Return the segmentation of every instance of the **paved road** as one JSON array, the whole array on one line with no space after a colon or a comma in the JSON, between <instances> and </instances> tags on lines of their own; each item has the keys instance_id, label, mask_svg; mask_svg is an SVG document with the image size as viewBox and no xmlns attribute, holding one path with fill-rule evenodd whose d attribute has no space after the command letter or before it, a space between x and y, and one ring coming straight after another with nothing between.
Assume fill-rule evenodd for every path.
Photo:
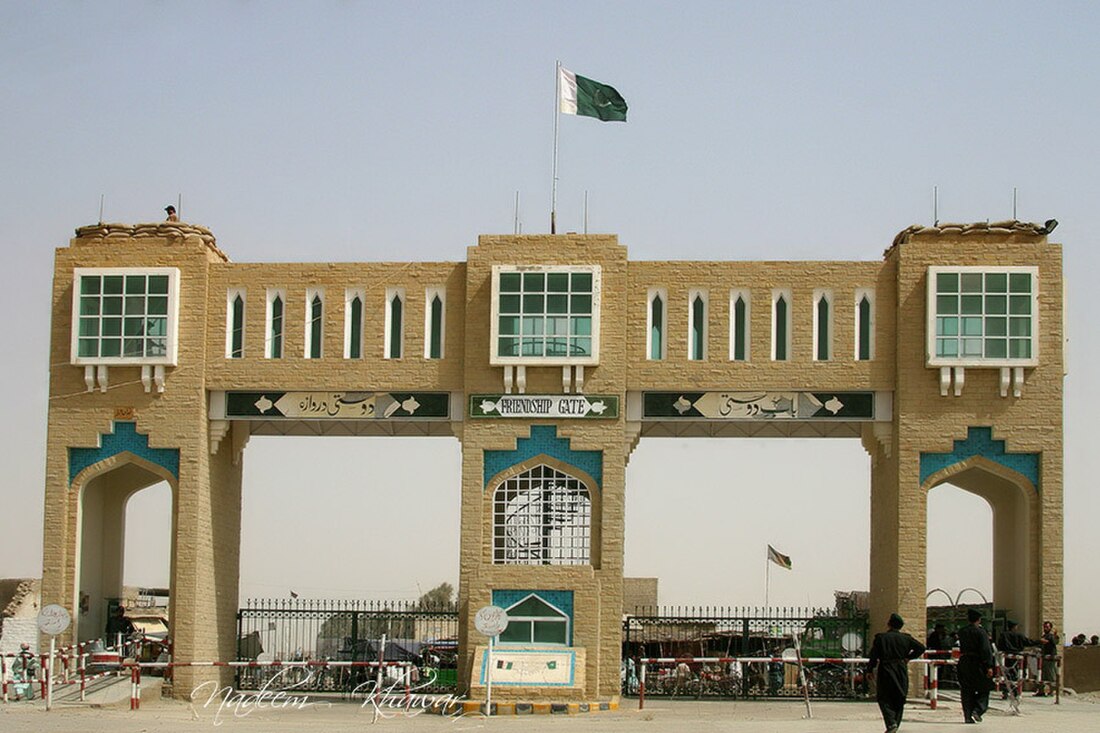
<instances>
[{"instance_id":1,"label":"paved road","mask_svg":"<svg viewBox=\"0 0 1100 733\"><path fill-rule=\"evenodd\" d=\"M387 711L392 717L378 719L376 728L394 731L463 731L492 729L520 733L612 731L654 733L731 731L748 733L881 733L882 726L876 705L869 703L814 703L812 720L805 718L805 707L799 702L693 702L650 700L643 711L637 711L635 700L624 700L621 711L572 716L469 717L453 719L432 715L412 717ZM220 708L216 702L205 706L203 698L193 703L143 699L141 711L129 711L127 703L96 708L58 705L48 714L40 702L0 705L0 731L108 733L193 733L198 731L316 733L370 730L375 717L373 709L351 703L311 698L283 708L261 707ZM1023 733L1094 733L1100 729L1100 695L1064 699L1057 707L1051 699L1025 699L1022 717L1010 717L999 700L980 726L964 726L958 703L946 702L936 712L917 704L909 706L902 730L906 733L1002 732Z\"/></svg>"}]
</instances>

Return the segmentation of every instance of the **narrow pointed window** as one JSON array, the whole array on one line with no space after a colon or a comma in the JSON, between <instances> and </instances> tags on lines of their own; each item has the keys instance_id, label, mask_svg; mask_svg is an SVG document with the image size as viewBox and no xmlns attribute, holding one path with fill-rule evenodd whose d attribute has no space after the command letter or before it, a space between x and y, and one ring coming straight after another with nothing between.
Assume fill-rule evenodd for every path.
<instances>
[{"instance_id":1,"label":"narrow pointed window","mask_svg":"<svg viewBox=\"0 0 1100 733\"><path fill-rule=\"evenodd\" d=\"M829 361L832 355L831 340L832 336L831 305L831 293L827 291L819 291L815 294L814 329L814 360L819 361Z\"/></svg>"},{"instance_id":2,"label":"narrow pointed window","mask_svg":"<svg viewBox=\"0 0 1100 733\"><path fill-rule=\"evenodd\" d=\"M362 318L363 304L359 295L355 295L352 299L349 305L349 331L348 358L357 359L362 358Z\"/></svg>"},{"instance_id":3,"label":"narrow pointed window","mask_svg":"<svg viewBox=\"0 0 1100 733\"><path fill-rule=\"evenodd\" d=\"M665 321L665 315L664 300L661 292L654 292L650 300L649 325L649 350L648 359L653 360L660 360L664 358L665 352L665 341L664 337Z\"/></svg>"},{"instance_id":4,"label":"narrow pointed window","mask_svg":"<svg viewBox=\"0 0 1100 733\"><path fill-rule=\"evenodd\" d=\"M871 302L869 296L865 294L858 300L858 309L857 313L858 325L857 333L858 335L858 341L857 360L870 360L872 352L871 349L871 338L872 334L871 327Z\"/></svg>"},{"instance_id":5,"label":"narrow pointed window","mask_svg":"<svg viewBox=\"0 0 1100 733\"><path fill-rule=\"evenodd\" d=\"M275 294L271 301L270 312L269 337L268 342L269 348L268 357L276 360L283 357L284 310L284 301L281 294Z\"/></svg>"},{"instance_id":6,"label":"narrow pointed window","mask_svg":"<svg viewBox=\"0 0 1100 733\"><path fill-rule=\"evenodd\" d=\"M736 361L748 361L748 353L749 300L747 292L734 291L732 295L731 316L731 350L730 359Z\"/></svg>"},{"instance_id":7,"label":"narrow pointed window","mask_svg":"<svg viewBox=\"0 0 1100 733\"><path fill-rule=\"evenodd\" d=\"M788 359L789 343L789 307L786 293L777 295L774 306L774 361L784 361Z\"/></svg>"},{"instance_id":8,"label":"narrow pointed window","mask_svg":"<svg viewBox=\"0 0 1100 733\"><path fill-rule=\"evenodd\" d=\"M232 359L239 359L243 357L244 322L244 298L241 290L231 290L229 294L229 325L227 349L227 356Z\"/></svg>"},{"instance_id":9,"label":"narrow pointed window","mask_svg":"<svg viewBox=\"0 0 1100 733\"><path fill-rule=\"evenodd\" d=\"M309 345L308 358L315 359L321 358L322 352L323 303L320 294L314 294L310 302L309 333Z\"/></svg>"},{"instance_id":10,"label":"narrow pointed window","mask_svg":"<svg viewBox=\"0 0 1100 733\"><path fill-rule=\"evenodd\" d=\"M429 304L428 359L441 359L443 355L443 302L439 294L434 294Z\"/></svg>"},{"instance_id":11,"label":"narrow pointed window","mask_svg":"<svg viewBox=\"0 0 1100 733\"><path fill-rule=\"evenodd\" d=\"M689 338L689 360L704 360L706 356L706 335L707 305L705 295L701 292L691 292L689 296L690 309Z\"/></svg>"},{"instance_id":12,"label":"narrow pointed window","mask_svg":"<svg viewBox=\"0 0 1100 733\"><path fill-rule=\"evenodd\" d=\"M398 290L387 290L386 335L386 359L402 359L403 343L403 292Z\"/></svg>"}]
</instances>

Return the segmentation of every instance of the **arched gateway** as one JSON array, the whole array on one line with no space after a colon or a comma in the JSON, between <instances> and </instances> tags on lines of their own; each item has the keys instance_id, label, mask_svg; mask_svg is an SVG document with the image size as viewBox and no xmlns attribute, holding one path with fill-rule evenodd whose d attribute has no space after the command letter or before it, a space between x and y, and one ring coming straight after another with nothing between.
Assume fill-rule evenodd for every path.
<instances>
[{"instance_id":1,"label":"arched gateway","mask_svg":"<svg viewBox=\"0 0 1100 733\"><path fill-rule=\"evenodd\" d=\"M539 686L503 685L499 694L593 700L618 694L626 463L639 439L663 436L807 436L860 438L871 459L871 604L875 620L896 609L919 629L925 614L926 491L945 481L987 499L994 510L994 603L1011 611L1034 636L1042 619L1060 620L1062 612L1062 434L1063 314L1061 250L1037 224L1002 223L905 229L874 262L632 262L614 236L482 236L461 263L234 264L202 227L176 223L86 226L55 256L42 601L78 611L72 633L88 639L100 633L107 601L121 591L121 517L128 496L153 482L167 481L173 491L171 611L176 660L226 660L234 655L239 567L241 460L250 435L450 435L461 441L460 671L465 685L480 685L481 667L472 612L491 602L509 609L517 623L499 641L517 665L542 664ZM218 670L196 668L177 672L179 695Z\"/></svg>"}]
</instances>

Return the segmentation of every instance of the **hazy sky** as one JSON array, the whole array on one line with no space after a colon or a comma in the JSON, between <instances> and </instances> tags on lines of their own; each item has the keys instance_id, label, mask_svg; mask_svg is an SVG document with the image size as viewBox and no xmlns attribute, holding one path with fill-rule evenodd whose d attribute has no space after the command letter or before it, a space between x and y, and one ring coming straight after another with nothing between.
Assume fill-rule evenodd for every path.
<instances>
[{"instance_id":1,"label":"hazy sky","mask_svg":"<svg viewBox=\"0 0 1100 733\"><path fill-rule=\"evenodd\" d=\"M75 227L97 221L102 193L106 221L156 221L181 192L183 219L209 226L233 261L462 260L479 233L511 233L516 190L524 233L548 230L555 63L616 86L631 106L626 125L562 118L558 226L579 231L585 190L590 193L589 231L617 233L633 259L879 259L899 229L932 220L932 187L938 184L941 221L1010 218L1013 186L1019 188L1019 219L1058 219L1068 285L1065 488L1067 632L1099 633L1097 451L1086 446L1099 395L1088 364L1100 355L1100 339L1086 316L1100 311L1096 234L1100 229L1098 58L1094 43L1100 8L1096 3L618 3L614 2L20 3L0 0L0 227L9 285L0 291L10 403L0 487L0 577L40 575L50 287L54 248L66 245ZM794 558L794 572L772 571L773 605L832 604L832 590L868 586L869 462L857 440L650 440L640 442L628 470L626 570L659 578L665 603L759 605L764 599L764 547L769 542ZM245 456L242 595L407 598L457 574L459 445L454 439L252 439ZM930 498L929 588L991 590L990 512L981 499L941 486ZM136 496L130 514L128 582L167 583L167 489Z\"/></svg>"}]
</instances>

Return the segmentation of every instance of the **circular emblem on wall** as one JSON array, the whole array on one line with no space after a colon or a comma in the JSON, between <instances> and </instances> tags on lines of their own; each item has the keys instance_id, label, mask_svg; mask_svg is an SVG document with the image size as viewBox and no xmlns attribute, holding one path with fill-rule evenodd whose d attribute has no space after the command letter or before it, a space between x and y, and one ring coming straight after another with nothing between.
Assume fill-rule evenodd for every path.
<instances>
[{"instance_id":1,"label":"circular emblem on wall","mask_svg":"<svg viewBox=\"0 0 1100 733\"><path fill-rule=\"evenodd\" d=\"M65 608L57 604L51 604L42 608L37 618L37 623L38 627L42 633L52 636L58 635L66 630L69 626L71 622L71 615Z\"/></svg>"},{"instance_id":2,"label":"circular emblem on wall","mask_svg":"<svg viewBox=\"0 0 1100 733\"><path fill-rule=\"evenodd\" d=\"M509 621L506 611L501 607L493 605L489 605L483 607L477 611L474 622L477 630L482 634L489 637L493 637L497 636L507 628Z\"/></svg>"}]
</instances>

